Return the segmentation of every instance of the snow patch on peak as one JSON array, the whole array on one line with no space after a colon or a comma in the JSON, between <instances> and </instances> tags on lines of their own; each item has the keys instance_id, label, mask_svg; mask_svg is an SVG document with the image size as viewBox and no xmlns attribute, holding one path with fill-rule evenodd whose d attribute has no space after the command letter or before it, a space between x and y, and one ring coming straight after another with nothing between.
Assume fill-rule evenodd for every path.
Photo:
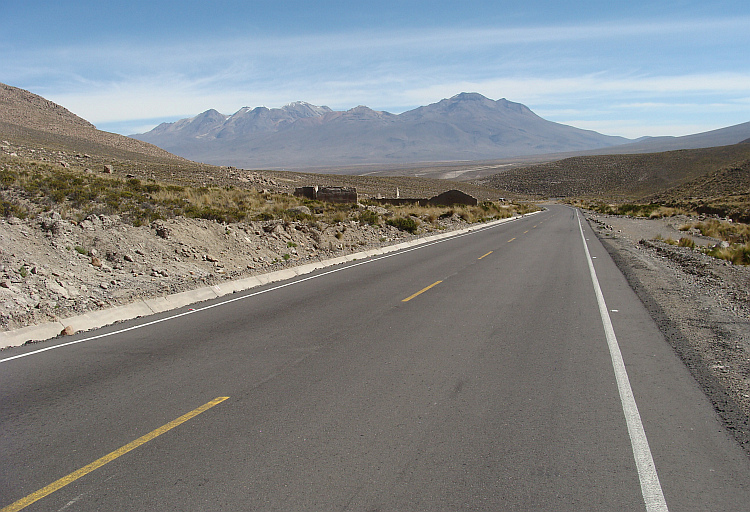
<instances>
[{"instance_id":1,"label":"snow patch on peak","mask_svg":"<svg viewBox=\"0 0 750 512\"><path fill-rule=\"evenodd\" d=\"M295 101L284 106L281 110L298 115L302 117L310 117L321 116L332 111L328 106L318 106L302 101Z\"/></svg>"}]
</instances>

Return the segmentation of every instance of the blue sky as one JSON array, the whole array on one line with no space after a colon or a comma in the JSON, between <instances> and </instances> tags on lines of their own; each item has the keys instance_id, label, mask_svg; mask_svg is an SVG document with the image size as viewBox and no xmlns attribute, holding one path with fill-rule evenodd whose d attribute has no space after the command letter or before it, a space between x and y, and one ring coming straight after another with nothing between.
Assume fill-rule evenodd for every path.
<instances>
[{"instance_id":1,"label":"blue sky","mask_svg":"<svg viewBox=\"0 0 750 512\"><path fill-rule=\"evenodd\" d=\"M212 107L228 115L245 106L280 107L297 99L343 111L361 104L395 114L463 92L478 92L493 99L505 98L524 104L547 119L609 134L634 138L645 135L684 135L750 121L750 4L747 0L659 1L449 1L414 2L385 0L371 3L335 1L132 1L124 2L4 0L0 20L0 82L30 90L60 104L104 130L127 134L145 131L162 122L193 116Z\"/></svg>"}]
</instances>

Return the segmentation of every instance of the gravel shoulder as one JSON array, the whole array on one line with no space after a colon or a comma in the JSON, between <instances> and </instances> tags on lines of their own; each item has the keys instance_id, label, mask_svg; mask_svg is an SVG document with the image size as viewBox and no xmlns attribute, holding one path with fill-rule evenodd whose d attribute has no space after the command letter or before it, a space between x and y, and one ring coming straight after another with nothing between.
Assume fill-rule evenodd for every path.
<instances>
[{"instance_id":1,"label":"gravel shoulder","mask_svg":"<svg viewBox=\"0 0 750 512\"><path fill-rule=\"evenodd\" d=\"M678 230L687 218L651 219L636 219L585 212L589 223L654 319L665 337L712 402L719 417L750 456L750 268L718 260L693 249L673 246L655 239L660 235L664 238L678 238L687 234ZM717 240L693 235L696 245L717 244Z\"/></svg>"}]
</instances>

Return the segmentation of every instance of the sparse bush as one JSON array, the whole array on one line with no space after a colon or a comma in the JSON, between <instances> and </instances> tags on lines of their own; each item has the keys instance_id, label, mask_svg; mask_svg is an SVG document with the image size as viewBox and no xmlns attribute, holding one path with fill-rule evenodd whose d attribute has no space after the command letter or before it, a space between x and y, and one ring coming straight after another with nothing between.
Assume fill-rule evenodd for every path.
<instances>
[{"instance_id":1,"label":"sparse bush","mask_svg":"<svg viewBox=\"0 0 750 512\"><path fill-rule=\"evenodd\" d=\"M718 245L705 249L705 253L713 257L726 260L738 265L750 265L750 243L746 243L742 244L734 244L727 247L722 247Z\"/></svg>"},{"instance_id":2,"label":"sparse bush","mask_svg":"<svg viewBox=\"0 0 750 512\"><path fill-rule=\"evenodd\" d=\"M9 201L2 199L0 202L0 215L7 218L11 217L15 217L21 219L25 219L28 215L28 210L25 206Z\"/></svg>"},{"instance_id":3,"label":"sparse bush","mask_svg":"<svg viewBox=\"0 0 750 512\"><path fill-rule=\"evenodd\" d=\"M366 224L372 225L374 226L379 225L380 219L379 215L375 212L371 210L365 210L361 211L358 218L359 222Z\"/></svg>"},{"instance_id":4,"label":"sparse bush","mask_svg":"<svg viewBox=\"0 0 750 512\"><path fill-rule=\"evenodd\" d=\"M677 245L680 247L687 247L693 249L694 249L696 244L695 243L693 239L688 237L681 237L678 242Z\"/></svg>"},{"instance_id":5,"label":"sparse bush","mask_svg":"<svg viewBox=\"0 0 750 512\"><path fill-rule=\"evenodd\" d=\"M720 221L716 219L708 219L708 220L687 225L687 229L696 228L705 236L733 243L744 243L750 241L750 225L742 223L736 223L724 221Z\"/></svg>"},{"instance_id":6,"label":"sparse bush","mask_svg":"<svg viewBox=\"0 0 750 512\"><path fill-rule=\"evenodd\" d=\"M416 220L411 217L397 217L395 218L387 219L386 222L387 224L395 227L400 230L408 232L412 234L416 234L418 229L418 225Z\"/></svg>"}]
</instances>

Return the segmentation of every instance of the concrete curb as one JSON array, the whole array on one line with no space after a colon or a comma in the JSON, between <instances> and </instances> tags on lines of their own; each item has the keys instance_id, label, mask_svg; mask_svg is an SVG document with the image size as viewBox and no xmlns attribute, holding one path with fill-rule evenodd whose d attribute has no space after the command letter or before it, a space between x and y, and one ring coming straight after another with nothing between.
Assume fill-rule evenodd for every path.
<instances>
[{"instance_id":1,"label":"concrete curb","mask_svg":"<svg viewBox=\"0 0 750 512\"><path fill-rule=\"evenodd\" d=\"M103 310L95 311L59 320L8 331L0 332L0 349L10 347L23 345L27 342L47 340L60 335L62 330L69 326L76 332L91 330L122 321L164 312L249 289L269 283L285 280L312 272L320 269L397 251L425 244L515 220L524 216L514 216L509 218L478 224L459 230L433 235L402 243L340 256L323 261L308 263L290 268L231 281L165 296L140 300L133 303ZM524 215L529 216L539 212Z\"/></svg>"}]
</instances>

